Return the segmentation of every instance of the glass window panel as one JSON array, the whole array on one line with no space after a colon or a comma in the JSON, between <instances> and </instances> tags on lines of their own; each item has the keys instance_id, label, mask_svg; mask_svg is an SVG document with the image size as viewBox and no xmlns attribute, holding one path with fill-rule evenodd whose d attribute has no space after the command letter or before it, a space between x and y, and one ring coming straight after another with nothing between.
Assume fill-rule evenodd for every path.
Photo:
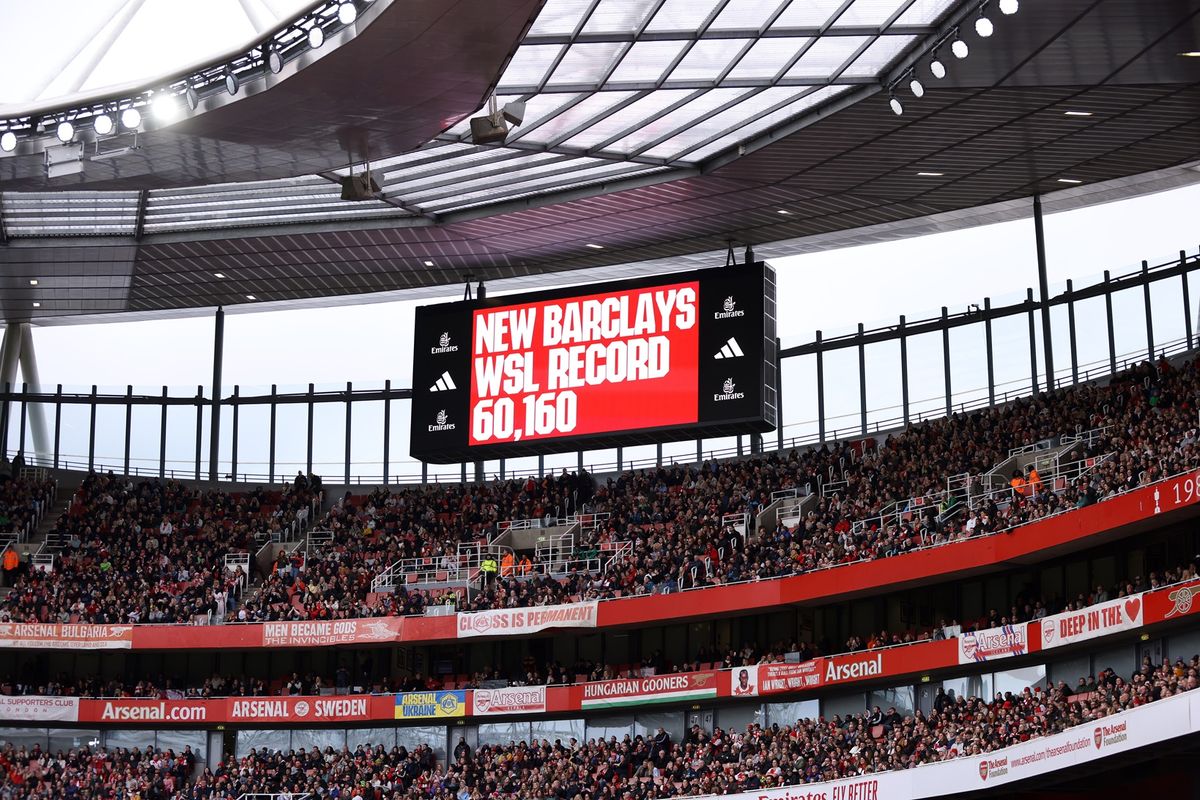
<instances>
[{"instance_id":1,"label":"glass window panel","mask_svg":"<svg viewBox=\"0 0 1200 800\"><path fill-rule=\"evenodd\" d=\"M359 745L374 747L378 745L382 745L389 750L396 745L396 728L374 728L351 729L346 732L346 744L351 750L356 749Z\"/></svg>"},{"instance_id":2,"label":"glass window panel","mask_svg":"<svg viewBox=\"0 0 1200 800\"><path fill-rule=\"evenodd\" d=\"M716 715L715 724L728 732L744 732L749 725L763 722L764 717L761 706L740 704L735 706L724 707L716 709Z\"/></svg>"},{"instance_id":3,"label":"glass window panel","mask_svg":"<svg viewBox=\"0 0 1200 800\"><path fill-rule=\"evenodd\" d=\"M863 36L824 36L817 39L813 44L786 73L787 78L827 78L835 75L840 67L857 52L860 47L868 41L869 37Z\"/></svg>"},{"instance_id":4,"label":"glass window panel","mask_svg":"<svg viewBox=\"0 0 1200 800\"><path fill-rule=\"evenodd\" d=\"M833 23L834 27L881 26L908 1L906 0L857 0Z\"/></svg>"},{"instance_id":5,"label":"glass window panel","mask_svg":"<svg viewBox=\"0 0 1200 800\"><path fill-rule=\"evenodd\" d=\"M710 26L712 30L757 30L762 28L774 13L782 4L780 0L730 0Z\"/></svg>"},{"instance_id":6,"label":"glass window panel","mask_svg":"<svg viewBox=\"0 0 1200 800\"><path fill-rule=\"evenodd\" d=\"M496 89L500 91L509 86L531 86L540 84L562 49L562 45L522 45L514 55Z\"/></svg>"},{"instance_id":7,"label":"glass window panel","mask_svg":"<svg viewBox=\"0 0 1200 800\"><path fill-rule=\"evenodd\" d=\"M915 694L912 686L900 686L869 692L868 703L871 708L879 706L884 713L888 713L889 709L894 708L902 716L912 714L915 710Z\"/></svg>"},{"instance_id":8,"label":"glass window panel","mask_svg":"<svg viewBox=\"0 0 1200 800\"><path fill-rule=\"evenodd\" d=\"M674 712L640 713L636 715L634 723L634 736L640 735L648 739L652 739L661 727L670 735L673 742L681 742L685 732L685 713L681 711Z\"/></svg>"},{"instance_id":9,"label":"glass window panel","mask_svg":"<svg viewBox=\"0 0 1200 800\"><path fill-rule=\"evenodd\" d=\"M794 0L772 24L772 29L787 28L814 28L823 26L842 4L842 0Z\"/></svg>"},{"instance_id":10,"label":"glass window panel","mask_svg":"<svg viewBox=\"0 0 1200 800\"><path fill-rule=\"evenodd\" d=\"M692 33L698 30L703 23L718 5L718 0L666 0L649 24L646 30L655 32L674 31Z\"/></svg>"},{"instance_id":11,"label":"glass window panel","mask_svg":"<svg viewBox=\"0 0 1200 800\"><path fill-rule=\"evenodd\" d=\"M207 732L200 730L176 730L174 731L157 731L156 746L164 752L170 750L177 754L183 753L188 746L201 762L205 761Z\"/></svg>"},{"instance_id":12,"label":"glass window panel","mask_svg":"<svg viewBox=\"0 0 1200 800\"><path fill-rule=\"evenodd\" d=\"M638 31L654 8L654 3L643 0L602 0L583 27L582 33L587 34L612 33L630 33Z\"/></svg>"},{"instance_id":13,"label":"glass window panel","mask_svg":"<svg viewBox=\"0 0 1200 800\"><path fill-rule=\"evenodd\" d=\"M674 110L637 131L605 148L606 151L629 153L661 137L689 125L723 104L752 91L748 89L715 89L707 92L679 108Z\"/></svg>"},{"instance_id":14,"label":"glass window panel","mask_svg":"<svg viewBox=\"0 0 1200 800\"><path fill-rule=\"evenodd\" d=\"M24 746L27 750L38 744L45 751L48 741L48 730L44 728L0 728L0 743L10 744L18 748Z\"/></svg>"},{"instance_id":15,"label":"glass window panel","mask_svg":"<svg viewBox=\"0 0 1200 800\"><path fill-rule=\"evenodd\" d=\"M425 190L411 189L404 194L407 201L420 203L424 198L432 198L458 191L462 191L494 185L509 185L546 172L563 169L565 160L560 154L537 153L512 159L506 162L506 171L502 174L487 175L470 180L469 175L479 170L470 170L458 173L462 178L451 186L434 186Z\"/></svg>"},{"instance_id":16,"label":"glass window panel","mask_svg":"<svg viewBox=\"0 0 1200 800\"><path fill-rule=\"evenodd\" d=\"M951 0L915 0L911 6L905 10L893 24L898 25L926 25L934 22L953 4Z\"/></svg>"},{"instance_id":17,"label":"glass window panel","mask_svg":"<svg viewBox=\"0 0 1200 800\"><path fill-rule=\"evenodd\" d=\"M262 751L273 752L277 751L286 752L290 749L290 732L286 730L239 730L236 736L236 756L241 757L247 755L251 749Z\"/></svg>"},{"instance_id":18,"label":"glass window panel","mask_svg":"<svg viewBox=\"0 0 1200 800\"><path fill-rule=\"evenodd\" d=\"M519 184L508 184L490 189L430 202L425 204L427 208L441 210L448 208L459 208L471 205L472 201L491 202L532 194L538 191L552 191L569 187L576 187L594 181L626 174L631 175L655 171L643 169L628 163L605 161L599 161L597 166L579 170L568 175L555 175L539 179L525 181ZM588 162L596 161L588 158Z\"/></svg>"},{"instance_id":19,"label":"glass window panel","mask_svg":"<svg viewBox=\"0 0 1200 800\"><path fill-rule=\"evenodd\" d=\"M321 751L331 747L336 751L342 750L346 743L346 731L329 729L303 730L292 730L291 737L291 749L298 751L302 749L309 751L315 749Z\"/></svg>"},{"instance_id":20,"label":"glass window panel","mask_svg":"<svg viewBox=\"0 0 1200 800\"><path fill-rule=\"evenodd\" d=\"M703 147L686 154L686 161L699 161L755 134L775 125L784 120L798 115L802 112L848 90L849 86L831 86L822 88L808 94L796 102L763 117Z\"/></svg>"},{"instance_id":21,"label":"glass window panel","mask_svg":"<svg viewBox=\"0 0 1200 800\"><path fill-rule=\"evenodd\" d=\"M466 181L462 185L463 194L452 193L450 189L446 187L431 190L425 193L416 193L409 195L411 200L423 203L427 200L434 204L441 202L456 202L458 198L475 194L475 192L466 193L470 189L494 189L501 193L510 188L520 186L548 173L552 175L596 164L612 164L594 159L579 158L562 160L529 168L515 169L506 176L494 176L474 181Z\"/></svg>"},{"instance_id":22,"label":"glass window panel","mask_svg":"<svg viewBox=\"0 0 1200 800\"><path fill-rule=\"evenodd\" d=\"M397 728L397 744L405 747L411 751L420 744L426 744L433 750L439 761L445 762L446 754L446 743L447 729L443 726L413 726Z\"/></svg>"},{"instance_id":23,"label":"glass window panel","mask_svg":"<svg viewBox=\"0 0 1200 800\"><path fill-rule=\"evenodd\" d=\"M770 703L764 705L767 725L777 724L781 726L794 726L798 721L815 719L820 716L819 701L814 699L801 701L781 703Z\"/></svg>"},{"instance_id":24,"label":"glass window panel","mask_svg":"<svg viewBox=\"0 0 1200 800\"><path fill-rule=\"evenodd\" d=\"M994 673L994 692L998 694L1009 692L1019 694L1026 688L1046 688L1046 665L1037 665L1028 668L1008 670Z\"/></svg>"},{"instance_id":25,"label":"glass window panel","mask_svg":"<svg viewBox=\"0 0 1200 800\"><path fill-rule=\"evenodd\" d=\"M634 92L597 92L556 116L537 129L521 137L522 141L541 143L547 143L591 120L606 115L608 110L632 96Z\"/></svg>"},{"instance_id":26,"label":"glass window panel","mask_svg":"<svg viewBox=\"0 0 1200 800\"><path fill-rule=\"evenodd\" d=\"M581 719L564 719L562 720L555 720L535 721L530 723L532 739L539 741L546 740L553 744L560 742L567 746L572 738L579 742L583 742L585 737L585 721Z\"/></svg>"},{"instance_id":27,"label":"glass window panel","mask_svg":"<svg viewBox=\"0 0 1200 800\"><path fill-rule=\"evenodd\" d=\"M979 698L987 700L993 696L993 685L992 674L988 674L967 676L943 681L942 686L946 693L954 698L962 697L967 698Z\"/></svg>"},{"instance_id":28,"label":"glass window panel","mask_svg":"<svg viewBox=\"0 0 1200 800\"><path fill-rule=\"evenodd\" d=\"M61 751L65 753L70 750L77 750L83 747L91 747L98 746L101 740L99 730L81 729L63 729L49 728L48 733L48 749L50 753L55 754Z\"/></svg>"},{"instance_id":29,"label":"glass window panel","mask_svg":"<svg viewBox=\"0 0 1200 800\"><path fill-rule=\"evenodd\" d=\"M688 43L681 40L661 40L659 41L640 41L634 43L610 78L609 83L642 82L656 82Z\"/></svg>"},{"instance_id":30,"label":"glass window panel","mask_svg":"<svg viewBox=\"0 0 1200 800\"><path fill-rule=\"evenodd\" d=\"M479 725L477 734L479 745L488 745L503 746L512 743L530 742L530 724L526 722L500 722Z\"/></svg>"},{"instance_id":31,"label":"glass window panel","mask_svg":"<svg viewBox=\"0 0 1200 800\"><path fill-rule=\"evenodd\" d=\"M154 747L156 743L156 735L154 729L146 730L117 730L105 731L103 737L104 747L109 750L120 748L141 750L147 747Z\"/></svg>"},{"instance_id":32,"label":"glass window panel","mask_svg":"<svg viewBox=\"0 0 1200 800\"><path fill-rule=\"evenodd\" d=\"M384 185L389 189L402 189L411 185L440 180L455 170L471 170L476 163L496 158L499 154L496 148L480 147L446 153L445 157L431 163L410 167L403 167L384 173L383 178ZM554 110L561 106L563 95L542 95L538 97L553 101ZM527 107L526 121L531 121L529 111L532 101ZM500 98L501 104L507 100Z\"/></svg>"},{"instance_id":33,"label":"glass window panel","mask_svg":"<svg viewBox=\"0 0 1200 800\"><path fill-rule=\"evenodd\" d=\"M586 720L586 736L588 740L597 739L603 739L608 740L615 737L619 743L626 735L632 735L634 720L632 715L622 715L607 717L598 717Z\"/></svg>"},{"instance_id":34,"label":"glass window panel","mask_svg":"<svg viewBox=\"0 0 1200 800\"><path fill-rule=\"evenodd\" d=\"M865 362L867 373L866 387L867 391L868 426L870 430L891 427L890 423L902 418L902 397L899 352L899 343L895 340L868 345L865 349Z\"/></svg>"},{"instance_id":35,"label":"glass window panel","mask_svg":"<svg viewBox=\"0 0 1200 800\"><path fill-rule=\"evenodd\" d=\"M644 97L610 115L604 116L591 126L565 143L570 146L590 148L599 144L622 132L638 125L640 121L652 118L673 104L693 94L695 90L681 89L677 90L660 90L649 93Z\"/></svg>"},{"instance_id":36,"label":"glass window panel","mask_svg":"<svg viewBox=\"0 0 1200 800\"><path fill-rule=\"evenodd\" d=\"M730 72L727 78L734 79L772 78L777 74L806 46L810 39L804 38L765 38L757 41Z\"/></svg>"},{"instance_id":37,"label":"glass window panel","mask_svg":"<svg viewBox=\"0 0 1200 800\"><path fill-rule=\"evenodd\" d=\"M581 43L572 45L547 83L548 86L560 86L570 84L595 84L601 81L626 47L627 43L607 42Z\"/></svg>"},{"instance_id":38,"label":"glass window panel","mask_svg":"<svg viewBox=\"0 0 1200 800\"><path fill-rule=\"evenodd\" d=\"M842 74L847 77L874 77L881 72L915 40L916 36L882 36L875 40Z\"/></svg>"},{"instance_id":39,"label":"glass window panel","mask_svg":"<svg viewBox=\"0 0 1200 800\"><path fill-rule=\"evenodd\" d=\"M827 698L822 701L822 714L827 720L836 715L844 718L864 712L867 708L866 703L866 695L861 692Z\"/></svg>"},{"instance_id":40,"label":"glass window panel","mask_svg":"<svg viewBox=\"0 0 1200 800\"><path fill-rule=\"evenodd\" d=\"M713 133L726 129L736 129L744 136L750 135L752 129L760 127L754 118L765 110L806 92L807 88L777 87L759 91L749 90L744 100L731 107L705 118L704 124L687 128L678 135L646 152L649 157L670 157L710 137Z\"/></svg>"},{"instance_id":41,"label":"glass window panel","mask_svg":"<svg viewBox=\"0 0 1200 800\"><path fill-rule=\"evenodd\" d=\"M711 39L696 42L668 78L668 82L677 81L715 81L750 41L749 39Z\"/></svg>"},{"instance_id":42,"label":"glass window panel","mask_svg":"<svg viewBox=\"0 0 1200 800\"><path fill-rule=\"evenodd\" d=\"M561 35L573 33L591 4L591 0L548 0L539 13L536 20L530 29L530 35Z\"/></svg>"}]
</instances>

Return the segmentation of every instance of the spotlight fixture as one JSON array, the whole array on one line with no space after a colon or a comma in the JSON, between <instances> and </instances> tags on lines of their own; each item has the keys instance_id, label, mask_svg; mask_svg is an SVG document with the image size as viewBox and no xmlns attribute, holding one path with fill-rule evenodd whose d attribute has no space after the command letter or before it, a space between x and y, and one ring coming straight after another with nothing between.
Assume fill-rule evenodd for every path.
<instances>
[{"instance_id":1,"label":"spotlight fixture","mask_svg":"<svg viewBox=\"0 0 1200 800\"><path fill-rule=\"evenodd\" d=\"M493 95L489 100L487 114L470 119L470 124L472 143L477 145L504 142L508 133L508 127L506 123L516 126L520 125L525 117L526 105L524 101L517 100L508 102L502 107L498 107L496 99Z\"/></svg>"},{"instance_id":2,"label":"spotlight fixture","mask_svg":"<svg viewBox=\"0 0 1200 800\"><path fill-rule=\"evenodd\" d=\"M792 213L791 211L784 209L780 209L776 211L776 213L782 215L791 215Z\"/></svg>"},{"instance_id":3,"label":"spotlight fixture","mask_svg":"<svg viewBox=\"0 0 1200 800\"><path fill-rule=\"evenodd\" d=\"M1187 51L1177 54L1181 57L1190 58L1200 58L1200 50L1196 51Z\"/></svg>"},{"instance_id":4,"label":"spotlight fixture","mask_svg":"<svg viewBox=\"0 0 1200 800\"><path fill-rule=\"evenodd\" d=\"M95 132L99 135L104 136L112 133L115 126L113 119L107 114L102 113L96 116L93 121L93 125Z\"/></svg>"},{"instance_id":5,"label":"spotlight fixture","mask_svg":"<svg viewBox=\"0 0 1200 800\"><path fill-rule=\"evenodd\" d=\"M431 260L426 260L423 262L425 267L433 267L435 263Z\"/></svg>"},{"instance_id":6,"label":"spotlight fixture","mask_svg":"<svg viewBox=\"0 0 1200 800\"><path fill-rule=\"evenodd\" d=\"M245 294L246 299L250 301L256 301L257 297L256 296L251 294L247 294L246 296Z\"/></svg>"},{"instance_id":7,"label":"spotlight fixture","mask_svg":"<svg viewBox=\"0 0 1200 800\"><path fill-rule=\"evenodd\" d=\"M514 126L519 126L523 121L527 104L523 101L518 100L507 103L500 109L504 120Z\"/></svg>"},{"instance_id":8,"label":"spotlight fixture","mask_svg":"<svg viewBox=\"0 0 1200 800\"><path fill-rule=\"evenodd\" d=\"M1090 117L1094 115L1094 112L1073 110L1069 110L1063 113L1065 116L1074 117Z\"/></svg>"},{"instance_id":9,"label":"spotlight fixture","mask_svg":"<svg viewBox=\"0 0 1200 800\"><path fill-rule=\"evenodd\" d=\"M189 83L185 89L184 96L189 109L193 111L197 108L199 100L199 95L195 88Z\"/></svg>"},{"instance_id":10,"label":"spotlight fixture","mask_svg":"<svg viewBox=\"0 0 1200 800\"><path fill-rule=\"evenodd\" d=\"M41 303L37 301L33 301L32 306L35 308L39 308L41 307Z\"/></svg>"},{"instance_id":11,"label":"spotlight fixture","mask_svg":"<svg viewBox=\"0 0 1200 800\"><path fill-rule=\"evenodd\" d=\"M277 74L282 70L283 64L282 56L278 50L273 47L269 49L267 56L267 63L268 67L272 73Z\"/></svg>"},{"instance_id":12,"label":"spotlight fixture","mask_svg":"<svg viewBox=\"0 0 1200 800\"><path fill-rule=\"evenodd\" d=\"M29 281L29 285L31 286L35 286L39 285L39 280L37 279L30 279Z\"/></svg>"},{"instance_id":13,"label":"spotlight fixture","mask_svg":"<svg viewBox=\"0 0 1200 800\"><path fill-rule=\"evenodd\" d=\"M929 64L929 68L932 75L939 80L946 78L947 70L945 65L935 54Z\"/></svg>"},{"instance_id":14,"label":"spotlight fixture","mask_svg":"<svg viewBox=\"0 0 1200 800\"><path fill-rule=\"evenodd\" d=\"M603 249L603 245L592 243L586 243L585 247L598 250Z\"/></svg>"},{"instance_id":15,"label":"spotlight fixture","mask_svg":"<svg viewBox=\"0 0 1200 800\"><path fill-rule=\"evenodd\" d=\"M215 272L213 276L219 279L223 279L226 278L226 275L220 272Z\"/></svg>"},{"instance_id":16,"label":"spotlight fixture","mask_svg":"<svg viewBox=\"0 0 1200 800\"><path fill-rule=\"evenodd\" d=\"M135 108L127 108L120 114L120 121L123 127L130 129L137 129L141 123L141 114L139 110Z\"/></svg>"},{"instance_id":17,"label":"spotlight fixture","mask_svg":"<svg viewBox=\"0 0 1200 800\"><path fill-rule=\"evenodd\" d=\"M352 2L343 2L338 6L337 13L339 21L344 25L349 25L355 22L357 15L357 9Z\"/></svg>"},{"instance_id":18,"label":"spotlight fixture","mask_svg":"<svg viewBox=\"0 0 1200 800\"><path fill-rule=\"evenodd\" d=\"M915 174L919 177L940 177L944 176L944 172L925 171L921 171Z\"/></svg>"},{"instance_id":19,"label":"spotlight fixture","mask_svg":"<svg viewBox=\"0 0 1200 800\"><path fill-rule=\"evenodd\" d=\"M1061 183L1073 185L1082 184L1083 182L1082 180L1070 178L1059 178L1057 182Z\"/></svg>"},{"instance_id":20,"label":"spotlight fixture","mask_svg":"<svg viewBox=\"0 0 1200 800\"><path fill-rule=\"evenodd\" d=\"M998 6L1003 15L1014 15L1019 9L1019 0L999 0Z\"/></svg>"},{"instance_id":21,"label":"spotlight fixture","mask_svg":"<svg viewBox=\"0 0 1200 800\"><path fill-rule=\"evenodd\" d=\"M985 38L992 36L994 30L994 26L990 19L981 10L980 15L975 22L975 31L980 37Z\"/></svg>"},{"instance_id":22,"label":"spotlight fixture","mask_svg":"<svg viewBox=\"0 0 1200 800\"><path fill-rule=\"evenodd\" d=\"M914 75L909 85L910 90L915 97L920 98L924 96L925 92L924 85Z\"/></svg>"},{"instance_id":23,"label":"spotlight fixture","mask_svg":"<svg viewBox=\"0 0 1200 800\"><path fill-rule=\"evenodd\" d=\"M325 42L325 36L323 28L318 24L315 24L308 32L307 39L310 49L319 49Z\"/></svg>"},{"instance_id":24,"label":"spotlight fixture","mask_svg":"<svg viewBox=\"0 0 1200 800\"><path fill-rule=\"evenodd\" d=\"M956 38L952 44L951 49L953 54L959 59L965 59L969 54L969 48L965 41L960 38Z\"/></svg>"},{"instance_id":25,"label":"spotlight fixture","mask_svg":"<svg viewBox=\"0 0 1200 800\"><path fill-rule=\"evenodd\" d=\"M12 131L7 131L0 135L0 150L7 152L11 152L16 149L17 140L16 136Z\"/></svg>"},{"instance_id":26,"label":"spotlight fixture","mask_svg":"<svg viewBox=\"0 0 1200 800\"><path fill-rule=\"evenodd\" d=\"M236 95L240 87L240 80L232 68L226 68L224 77L226 90L230 96Z\"/></svg>"},{"instance_id":27,"label":"spotlight fixture","mask_svg":"<svg viewBox=\"0 0 1200 800\"><path fill-rule=\"evenodd\" d=\"M169 124L173 122L178 118L180 111L179 105L175 97L165 92L156 96L152 102L152 107L156 118L161 122L165 124Z\"/></svg>"},{"instance_id":28,"label":"spotlight fixture","mask_svg":"<svg viewBox=\"0 0 1200 800\"><path fill-rule=\"evenodd\" d=\"M60 142L69 143L74 137L74 126L68 121L63 121L57 126L56 135Z\"/></svg>"},{"instance_id":29,"label":"spotlight fixture","mask_svg":"<svg viewBox=\"0 0 1200 800\"><path fill-rule=\"evenodd\" d=\"M895 96L891 96L889 103L891 109L895 115L899 116L904 113L904 108L900 101Z\"/></svg>"}]
</instances>

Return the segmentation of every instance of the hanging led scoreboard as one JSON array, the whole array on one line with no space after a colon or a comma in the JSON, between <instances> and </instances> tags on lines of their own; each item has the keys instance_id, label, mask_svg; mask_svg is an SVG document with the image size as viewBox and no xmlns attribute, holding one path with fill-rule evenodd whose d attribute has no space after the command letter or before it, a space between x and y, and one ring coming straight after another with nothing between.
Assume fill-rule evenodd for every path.
<instances>
[{"instance_id":1,"label":"hanging led scoreboard","mask_svg":"<svg viewBox=\"0 0 1200 800\"><path fill-rule=\"evenodd\" d=\"M411 436L411 455L424 462L445 463L769 431L776 426L776 344L774 272L763 263L576 288L419 307L416 311Z\"/></svg>"}]
</instances>

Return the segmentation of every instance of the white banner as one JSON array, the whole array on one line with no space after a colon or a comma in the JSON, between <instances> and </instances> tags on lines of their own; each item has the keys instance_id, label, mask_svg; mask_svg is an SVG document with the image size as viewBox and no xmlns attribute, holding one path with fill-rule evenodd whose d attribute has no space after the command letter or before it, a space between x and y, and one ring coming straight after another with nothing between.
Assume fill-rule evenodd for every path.
<instances>
[{"instance_id":1,"label":"white banner","mask_svg":"<svg viewBox=\"0 0 1200 800\"><path fill-rule=\"evenodd\" d=\"M1140 627L1143 619L1143 597L1141 593L1089 606L1082 610L1066 612L1043 618L1040 622L1041 648L1046 649L1066 645Z\"/></svg>"},{"instance_id":2,"label":"white banner","mask_svg":"<svg viewBox=\"0 0 1200 800\"><path fill-rule=\"evenodd\" d=\"M1018 624L986 629L981 631L961 633L958 638L958 663L965 664L1027 654L1029 650L1026 624Z\"/></svg>"},{"instance_id":3,"label":"white banner","mask_svg":"<svg viewBox=\"0 0 1200 800\"><path fill-rule=\"evenodd\" d=\"M546 711L546 697L545 686L527 686L496 689L477 689L473 691L473 715L511 714L520 713L541 713Z\"/></svg>"},{"instance_id":4,"label":"white banner","mask_svg":"<svg viewBox=\"0 0 1200 800\"><path fill-rule=\"evenodd\" d=\"M77 722L79 715L79 699L72 697L23 696L12 696L0 695L0 719L7 721L48 722Z\"/></svg>"},{"instance_id":5,"label":"white banner","mask_svg":"<svg viewBox=\"0 0 1200 800\"><path fill-rule=\"evenodd\" d=\"M596 628L597 608L599 604L595 601L581 603L463 613L458 615L457 637L462 638L490 635L504 635L533 633L556 628Z\"/></svg>"},{"instance_id":6,"label":"white banner","mask_svg":"<svg viewBox=\"0 0 1200 800\"><path fill-rule=\"evenodd\" d=\"M1193 691L1076 727L1056 735L1035 739L990 753L919 766L908 770L885 772L821 783L721 796L720 800L915 800L981 790L1083 764L1112 755L1185 735L1200 730L1200 691Z\"/></svg>"}]
</instances>

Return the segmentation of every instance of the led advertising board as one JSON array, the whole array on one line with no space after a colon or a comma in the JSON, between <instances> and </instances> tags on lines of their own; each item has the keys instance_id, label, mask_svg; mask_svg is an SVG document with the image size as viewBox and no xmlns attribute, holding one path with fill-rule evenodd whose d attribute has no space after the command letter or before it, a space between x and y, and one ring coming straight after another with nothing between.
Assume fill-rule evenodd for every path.
<instances>
[{"instance_id":1,"label":"led advertising board","mask_svg":"<svg viewBox=\"0 0 1200 800\"><path fill-rule=\"evenodd\" d=\"M413 457L427 462L446 463L767 431L776 425L776 357L774 273L762 263L667 276L419 307L415 318L411 450Z\"/></svg>"}]
</instances>

